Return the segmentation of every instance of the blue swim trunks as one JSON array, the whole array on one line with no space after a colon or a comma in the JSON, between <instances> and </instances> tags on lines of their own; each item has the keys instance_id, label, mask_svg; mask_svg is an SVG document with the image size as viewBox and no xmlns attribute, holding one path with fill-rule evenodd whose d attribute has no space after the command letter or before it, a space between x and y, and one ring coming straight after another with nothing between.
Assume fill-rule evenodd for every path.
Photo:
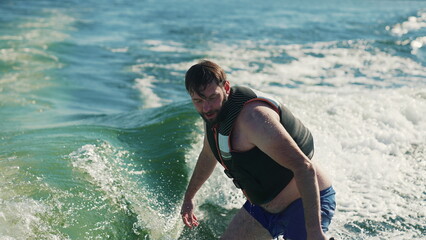
<instances>
[{"instance_id":1,"label":"blue swim trunks","mask_svg":"<svg viewBox=\"0 0 426 240\"><path fill-rule=\"evenodd\" d=\"M307 236L305 227L305 223L303 206L301 198L290 204L284 211L275 214L267 212L259 206L251 204L248 200L243 206L246 210L251 215L268 230L274 239L282 235L285 239L298 240L306 240ZM321 225L324 232L326 232L333 216L336 207L335 196L335 190L331 187L327 188L327 189L320 191L321 215Z\"/></svg>"}]
</instances>

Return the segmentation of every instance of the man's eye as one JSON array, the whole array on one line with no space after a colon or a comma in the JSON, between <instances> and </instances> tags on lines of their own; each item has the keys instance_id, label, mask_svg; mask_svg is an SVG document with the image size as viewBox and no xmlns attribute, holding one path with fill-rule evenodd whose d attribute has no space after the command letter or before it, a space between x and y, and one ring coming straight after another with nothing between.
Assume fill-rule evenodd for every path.
<instances>
[{"instance_id":1,"label":"man's eye","mask_svg":"<svg viewBox=\"0 0 426 240\"><path fill-rule=\"evenodd\" d=\"M209 96L208 100L211 101L215 100L217 97L217 95L215 95L210 97Z\"/></svg>"}]
</instances>

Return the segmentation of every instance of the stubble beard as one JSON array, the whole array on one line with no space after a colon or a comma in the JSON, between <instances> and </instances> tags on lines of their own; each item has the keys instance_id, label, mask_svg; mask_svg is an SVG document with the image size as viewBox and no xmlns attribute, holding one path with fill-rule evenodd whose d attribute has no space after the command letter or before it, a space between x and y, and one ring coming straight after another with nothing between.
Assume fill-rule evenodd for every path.
<instances>
[{"instance_id":1,"label":"stubble beard","mask_svg":"<svg viewBox=\"0 0 426 240\"><path fill-rule=\"evenodd\" d=\"M217 122L218 117L220 112L220 110L214 110L216 111L212 111L207 113L200 113L200 115L206 123L211 124L216 124ZM210 119L206 118L205 114L214 114L215 112L216 116L216 117L212 119Z\"/></svg>"},{"instance_id":2,"label":"stubble beard","mask_svg":"<svg viewBox=\"0 0 426 240\"><path fill-rule=\"evenodd\" d=\"M218 123L218 119L220 115L220 113L224 105L228 99L228 96L225 96L224 100L222 101L222 105L220 109L218 110L211 111L207 113L199 113L201 117L202 117L205 122L211 125ZM205 116L205 114L216 114L216 117L212 119L207 119Z\"/></svg>"}]
</instances>

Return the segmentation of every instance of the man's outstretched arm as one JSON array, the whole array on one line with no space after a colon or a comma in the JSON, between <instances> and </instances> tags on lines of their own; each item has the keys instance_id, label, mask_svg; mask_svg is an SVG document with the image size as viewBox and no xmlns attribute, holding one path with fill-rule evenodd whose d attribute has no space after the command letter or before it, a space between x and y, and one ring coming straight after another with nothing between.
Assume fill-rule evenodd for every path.
<instances>
[{"instance_id":1,"label":"man's outstretched arm","mask_svg":"<svg viewBox=\"0 0 426 240\"><path fill-rule=\"evenodd\" d=\"M205 182L211 175L217 163L217 162L211 150L206 137L204 137L204 144L201 152L199 156L194 170L186 191L181 209L181 213L184 224L190 228L198 226L198 221L196 217L193 212L194 209L193 200L194 197L198 191Z\"/></svg>"}]
</instances>

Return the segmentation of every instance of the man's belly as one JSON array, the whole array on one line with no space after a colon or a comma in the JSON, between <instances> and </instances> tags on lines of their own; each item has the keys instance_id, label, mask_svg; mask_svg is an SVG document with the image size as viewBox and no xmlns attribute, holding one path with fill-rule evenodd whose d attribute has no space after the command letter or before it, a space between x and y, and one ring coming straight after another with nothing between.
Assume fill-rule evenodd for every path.
<instances>
[{"instance_id":1,"label":"man's belly","mask_svg":"<svg viewBox=\"0 0 426 240\"><path fill-rule=\"evenodd\" d=\"M292 202L301 197L294 178L290 182L273 200L267 203L260 206L270 213L278 213L282 211L288 207ZM321 169L316 165L317 178L320 191L325 189L331 186L331 181Z\"/></svg>"},{"instance_id":2,"label":"man's belly","mask_svg":"<svg viewBox=\"0 0 426 240\"><path fill-rule=\"evenodd\" d=\"M296 185L296 182L294 178L293 178L289 184L271 201L265 204L262 204L261 207L265 209L267 211L271 213L277 213L282 211L286 208L294 201L299 198L300 198L300 194Z\"/></svg>"}]
</instances>

